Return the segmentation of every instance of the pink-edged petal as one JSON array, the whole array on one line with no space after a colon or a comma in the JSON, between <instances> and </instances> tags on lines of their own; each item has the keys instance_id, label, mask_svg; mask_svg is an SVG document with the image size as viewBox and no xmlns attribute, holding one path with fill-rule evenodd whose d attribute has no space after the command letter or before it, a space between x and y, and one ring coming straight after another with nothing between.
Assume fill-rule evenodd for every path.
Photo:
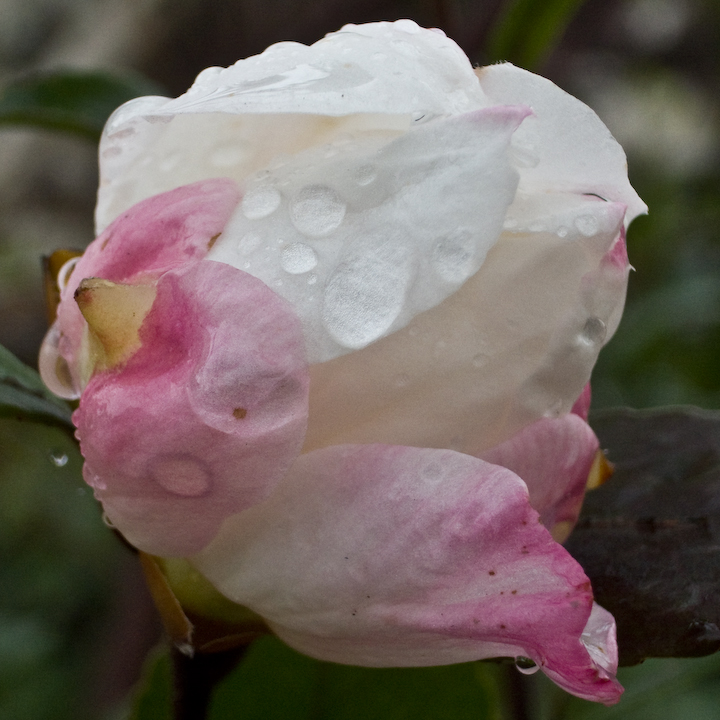
<instances>
[{"instance_id":1,"label":"pink-edged petal","mask_svg":"<svg viewBox=\"0 0 720 720\"><path fill-rule=\"evenodd\" d=\"M288 304L258 280L227 265L207 261L178 272L169 271L158 281L155 301L140 330L141 348L119 369L96 373L87 386L74 417L85 461L84 474L110 519L134 546L153 554L171 556L198 552L213 536L222 519L264 499L286 471L300 449L307 420L307 372L300 323Z\"/></svg>"},{"instance_id":2,"label":"pink-edged petal","mask_svg":"<svg viewBox=\"0 0 720 720\"><path fill-rule=\"evenodd\" d=\"M337 446L302 455L268 501L225 521L215 540L191 561L227 596L261 614L279 636L301 651L325 660L368 666L422 666L454 663L502 655L530 657L567 690L581 696L612 704L622 691L608 672L593 661L581 638L591 613L592 597L589 581L578 564L551 538L528 503L526 485L510 470L452 451L381 445Z\"/></svg>"},{"instance_id":3,"label":"pink-edged petal","mask_svg":"<svg viewBox=\"0 0 720 720\"><path fill-rule=\"evenodd\" d=\"M587 421L591 404L592 392L590 383L587 383L571 409L571 413L576 415Z\"/></svg>"},{"instance_id":4,"label":"pink-edged petal","mask_svg":"<svg viewBox=\"0 0 720 720\"><path fill-rule=\"evenodd\" d=\"M79 376L78 359L85 322L73 297L78 285L84 278L99 277L117 283L149 282L167 271L200 261L221 234L240 198L237 186L231 180L219 178L193 184L147 199L128 210L114 222L89 246L72 271L62 292L56 322L49 332L41 350L43 377L47 385L64 396L79 397L82 382ZM69 374L70 378L57 377L61 373ZM63 393L63 383L71 389Z\"/></svg>"},{"instance_id":5,"label":"pink-edged petal","mask_svg":"<svg viewBox=\"0 0 720 720\"><path fill-rule=\"evenodd\" d=\"M589 473L599 446L598 440L593 431L581 417L572 413L556 419L544 418L523 429L510 439L483 454L483 460L508 468L524 480L528 487L532 507L540 514L541 520L557 539L565 539L577 520L582 504Z\"/></svg>"}]
</instances>

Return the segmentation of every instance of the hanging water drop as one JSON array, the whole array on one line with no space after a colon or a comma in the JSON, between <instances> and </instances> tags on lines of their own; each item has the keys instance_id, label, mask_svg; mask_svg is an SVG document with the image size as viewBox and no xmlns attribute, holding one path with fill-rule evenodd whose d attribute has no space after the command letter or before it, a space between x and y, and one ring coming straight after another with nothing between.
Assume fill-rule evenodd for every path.
<instances>
[{"instance_id":1,"label":"hanging water drop","mask_svg":"<svg viewBox=\"0 0 720 720\"><path fill-rule=\"evenodd\" d=\"M534 674L539 671L540 667L531 659L527 657L519 656L515 658L515 666L519 672L525 675L530 675Z\"/></svg>"},{"instance_id":2,"label":"hanging water drop","mask_svg":"<svg viewBox=\"0 0 720 720\"><path fill-rule=\"evenodd\" d=\"M68 455L62 451L54 450L50 454L50 459L54 466L59 468L64 466L68 463L69 459Z\"/></svg>"}]
</instances>

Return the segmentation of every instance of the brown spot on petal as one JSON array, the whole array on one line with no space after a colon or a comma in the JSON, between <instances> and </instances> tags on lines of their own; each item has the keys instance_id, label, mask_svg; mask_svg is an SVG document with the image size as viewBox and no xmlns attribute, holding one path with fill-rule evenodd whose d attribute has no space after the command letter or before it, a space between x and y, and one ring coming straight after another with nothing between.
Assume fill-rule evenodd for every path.
<instances>
[{"instance_id":1,"label":"brown spot on petal","mask_svg":"<svg viewBox=\"0 0 720 720\"><path fill-rule=\"evenodd\" d=\"M247 410L244 408L240 407L233 409L233 416L237 419L244 419L247 415Z\"/></svg>"},{"instance_id":2,"label":"brown spot on petal","mask_svg":"<svg viewBox=\"0 0 720 720\"><path fill-rule=\"evenodd\" d=\"M494 576L496 574L494 570L490 570L488 574L492 576Z\"/></svg>"},{"instance_id":3,"label":"brown spot on petal","mask_svg":"<svg viewBox=\"0 0 720 720\"><path fill-rule=\"evenodd\" d=\"M215 243L222 233L220 232L210 238L207 245L207 249L209 250L213 247Z\"/></svg>"}]
</instances>

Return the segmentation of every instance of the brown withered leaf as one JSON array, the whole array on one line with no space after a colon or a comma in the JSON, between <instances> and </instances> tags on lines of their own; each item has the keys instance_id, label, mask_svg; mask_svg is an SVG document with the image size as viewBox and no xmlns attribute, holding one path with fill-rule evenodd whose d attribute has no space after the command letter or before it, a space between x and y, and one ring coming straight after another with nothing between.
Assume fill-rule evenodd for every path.
<instances>
[{"instance_id":1,"label":"brown withered leaf","mask_svg":"<svg viewBox=\"0 0 720 720\"><path fill-rule=\"evenodd\" d=\"M565 546L590 576L597 601L616 616L621 665L633 665L648 657L691 657L711 654L720 649L720 413L685 407L642 410L614 409L592 415L591 423L616 470L610 482L588 493L579 522Z\"/></svg>"}]
</instances>

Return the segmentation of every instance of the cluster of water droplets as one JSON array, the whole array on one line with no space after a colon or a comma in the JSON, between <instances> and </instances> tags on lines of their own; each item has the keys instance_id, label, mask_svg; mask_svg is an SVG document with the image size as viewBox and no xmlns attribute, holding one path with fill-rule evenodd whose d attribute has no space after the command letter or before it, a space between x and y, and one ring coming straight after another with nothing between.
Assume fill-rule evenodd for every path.
<instances>
[{"instance_id":1,"label":"cluster of water droplets","mask_svg":"<svg viewBox=\"0 0 720 720\"><path fill-rule=\"evenodd\" d=\"M311 362L319 362L362 347L407 324L414 315L436 305L459 288L480 266L486 253L499 236L504 208L513 195L512 172L499 144L483 143L476 125L468 121L442 120L420 110L406 119L405 134L389 131L336 137L335 142L282 158L247 180L241 204L208 257L233 265L259 278L292 303L304 323ZM496 178L484 171L492 164L501 166Z\"/></svg>"}]
</instances>

